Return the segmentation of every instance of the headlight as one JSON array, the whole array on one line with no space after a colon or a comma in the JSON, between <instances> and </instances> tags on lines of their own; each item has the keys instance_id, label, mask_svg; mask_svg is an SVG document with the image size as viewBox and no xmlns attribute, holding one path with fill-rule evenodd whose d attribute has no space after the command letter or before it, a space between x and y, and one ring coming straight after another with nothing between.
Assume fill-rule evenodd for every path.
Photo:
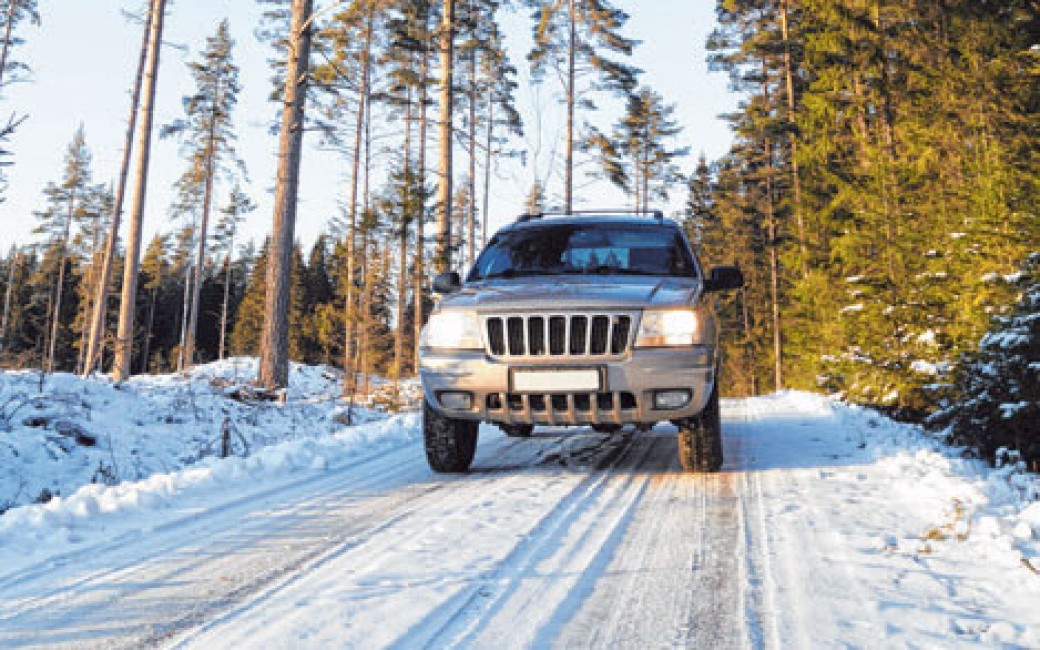
<instances>
[{"instance_id":1,"label":"headlight","mask_svg":"<svg viewBox=\"0 0 1040 650\"><path fill-rule=\"evenodd\" d=\"M644 311L636 341L636 347L652 347L687 346L696 344L699 340L701 326L699 317L694 310L676 310Z\"/></svg>"},{"instance_id":2,"label":"headlight","mask_svg":"<svg viewBox=\"0 0 1040 650\"><path fill-rule=\"evenodd\" d=\"M422 348L441 349L482 349L482 344L478 317L475 313L463 311L447 311L433 314L422 331L420 344Z\"/></svg>"}]
</instances>

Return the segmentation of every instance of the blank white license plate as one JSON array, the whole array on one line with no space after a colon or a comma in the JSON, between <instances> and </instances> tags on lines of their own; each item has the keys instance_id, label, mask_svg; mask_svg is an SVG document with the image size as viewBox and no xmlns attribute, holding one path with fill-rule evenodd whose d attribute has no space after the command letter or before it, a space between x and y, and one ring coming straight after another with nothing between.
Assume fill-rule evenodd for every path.
<instances>
[{"instance_id":1,"label":"blank white license plate","mask_svg":"<svg viewBox=\"0 0 1040 650\"><path fill-rule=\"evenodd\" d=\"M580 370L571 370L560 369L556 370L515 370L513 376L513 388L514 392L531 393L570 392L597 392L601 390L601 377L599 371L594 369Z\"/></svg>"}]
</instances>

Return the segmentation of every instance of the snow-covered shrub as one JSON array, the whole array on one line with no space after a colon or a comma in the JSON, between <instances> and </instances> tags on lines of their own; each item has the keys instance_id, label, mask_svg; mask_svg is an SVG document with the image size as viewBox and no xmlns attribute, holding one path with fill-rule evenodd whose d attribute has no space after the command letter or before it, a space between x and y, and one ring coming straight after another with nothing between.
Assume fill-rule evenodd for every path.
<instances>
[{"instance_id":1,"label":"snow-covered shrub","mask_svg":"<svg viewBox=\"0 0 1040 650\"><path fill-rule=\"evenodd\" d=\"M985 458L994 460L998 448L1018 450L1030 468L1036 469L1040 464L1040 252L1027 259L1017 283L1023 290L1021 297L1010 314L995 319L991 330L981 339L978 350L964 357L956 375L954 404L931 417L932 425L947 430L952 442L973 447Z\"/></svg>"}]
</instances>

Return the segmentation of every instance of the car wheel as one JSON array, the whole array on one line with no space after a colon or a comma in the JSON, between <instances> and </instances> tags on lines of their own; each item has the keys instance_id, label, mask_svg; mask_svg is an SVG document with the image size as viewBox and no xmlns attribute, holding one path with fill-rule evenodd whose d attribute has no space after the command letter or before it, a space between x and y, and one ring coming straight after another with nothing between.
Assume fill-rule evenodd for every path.
<instances>
[{"instance_id":1,"label":"car wheel","mask_svg":"<svg viewBox=\"0 0 1040 650\"><path fill-rule=\"evenodd\" d=\"M610 434L618 432L622 429L622 425L609 423L607 424L593 424L592 428L595 432L603 434Z\"/></svg>"},{"instance_id":2,"label":"car wheel","mask_svg":"<svg viewBox=\"0 0 1040 650\"><path fill-rule=\"evenodd\" d=\"M533 425L523 424L500 424L499 427L508 437L527 438L531 436L533 432Z\"/></svg>"},{"instance_id":3,"label":"car wheel","mask_svg":"<svg viewBox=\"0 0 1040 650\"><path fill-rule=\"evenodd\" d=\"M678 450L680 463L684 470L694 472L718 472L723 464L723 451L718 386L718 381L716 380L706 406L700 415L680 424L678 436Z\"/></svg>"},{"instance_id":4,"label":"car wheel","mask_svg":"<svg viewBox=\"0 0 1040 650\"><path fill-rule=\"evenodd\" d=\"M434 471L440 473L459 473L467 471L474 457L478 436L479 422L452 418L439 413L424 400L423 421L423 430L425 449L429 466Z\"/></svg>"}]
</instances>

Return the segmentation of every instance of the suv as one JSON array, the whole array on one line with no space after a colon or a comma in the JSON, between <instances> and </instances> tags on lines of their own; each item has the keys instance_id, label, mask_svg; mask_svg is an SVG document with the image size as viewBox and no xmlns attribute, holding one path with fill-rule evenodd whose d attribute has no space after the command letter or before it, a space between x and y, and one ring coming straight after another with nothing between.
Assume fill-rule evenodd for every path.
<instances>
[{"instance_id":1,"label":"suv","mask_svg":"<svg viewBox=\"0 0 1040 650\"><path fill-rule=\"evenodd\" d=\"M424 394L423 431L428 464L435 472L465 472L474 456L480 422L492 422L514 437L529 437L535 425L588 426L600 432L616 431L629 424L644 430L663 420L678 426L679 460L686 471L717 471L723 462L718 385L721 356L711 293L742 287L744 278L737 267L715 267L706 278L681 226L657 213L639 216L620 212L524 215L492 236L463 282L457 272L442 273L434 279L433 290L441 297L421 335L420 371Z\"/></svg>"}]
</instances>

